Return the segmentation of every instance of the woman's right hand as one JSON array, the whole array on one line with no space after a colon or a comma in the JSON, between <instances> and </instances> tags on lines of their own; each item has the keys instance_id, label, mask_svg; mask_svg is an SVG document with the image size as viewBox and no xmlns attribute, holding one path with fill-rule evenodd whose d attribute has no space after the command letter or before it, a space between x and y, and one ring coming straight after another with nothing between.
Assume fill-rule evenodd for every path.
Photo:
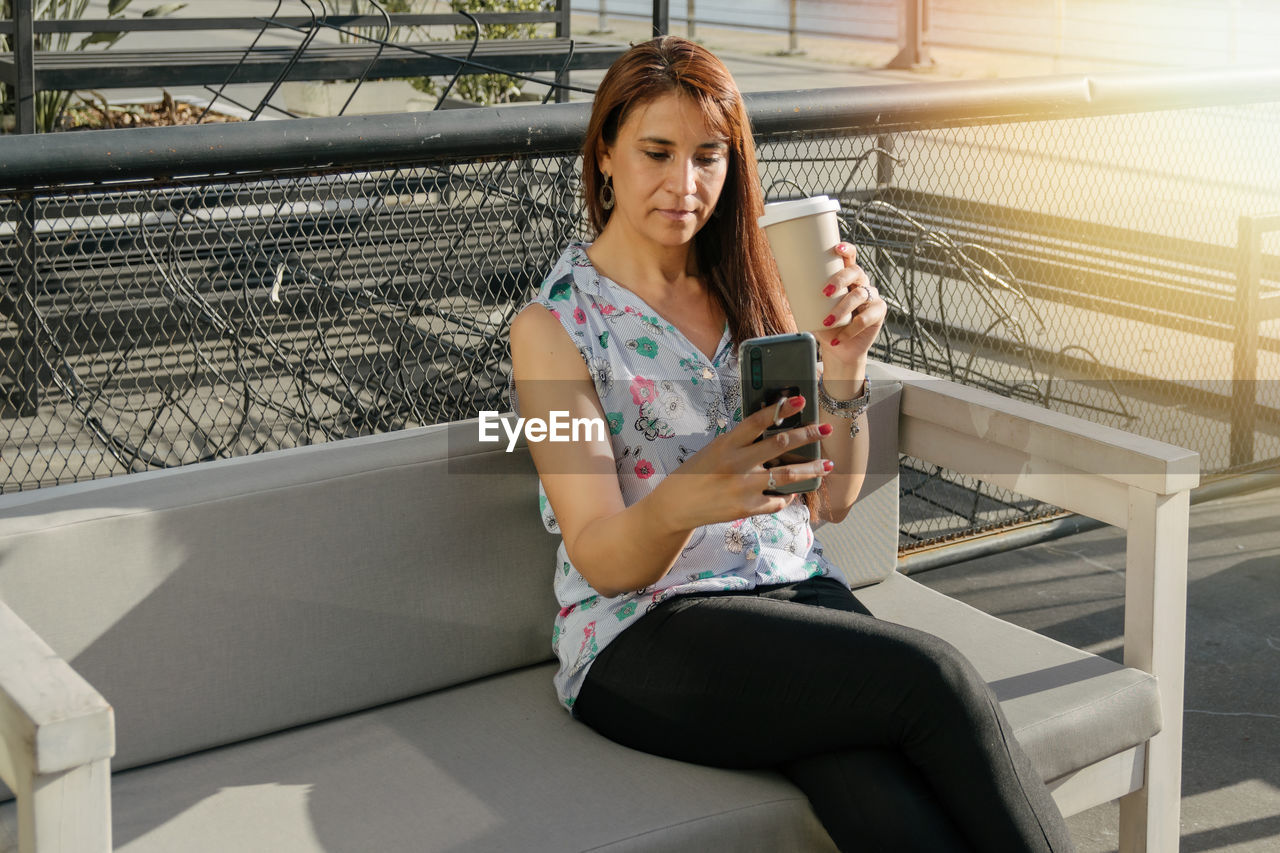
<instances>
[{"instance_id":1,"label":"woman's right hand","mask_svg":"<svg viewBox=\"0 0 1280 853\"><path fill-rule=\"evenodd\" d=\"M688 528L781 511L795 495L766 495L771 472L777 486L826 475L832 469L832 462L821 458L816 461L764 467L766 463L787 451L819 440L831 431L830 425L817 423L780 432L761 441L756 440L774 423L775 417L784 418L803 410L804 398L797 396L786 399L781 409L771 406L751 414L733 429L719 436L691 457L661 482L654 493L664 492L658 503L672 528Z\"/></svg>"}]
</instances>

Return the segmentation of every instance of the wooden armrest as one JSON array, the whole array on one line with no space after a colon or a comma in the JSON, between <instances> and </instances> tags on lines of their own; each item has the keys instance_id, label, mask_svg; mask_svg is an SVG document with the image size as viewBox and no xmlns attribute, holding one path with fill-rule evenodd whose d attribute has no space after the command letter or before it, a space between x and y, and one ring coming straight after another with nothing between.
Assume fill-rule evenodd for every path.
<instances>
[{"instance_id":1,"label":"wooden armrest","mask_svg":"<svg viewBox=\"0 0 1280 853\"><path fill-rule=\"evenodd\" d=\"M902 382L898 447L903 453L1125 529L1126 533L1124 664L1154 674L1158 680L1163 729L1146 743L1143 787L1121 798L1120 850L1176 850L1178 840L1185 657L1186 599L1190 490L1199 483L1199 455L1192 451L895 366L871 362L867 375Z\"/></svg>"},{"instance_id":2,"label":"wooden armrest","mask_svg":"<svg viewBox=\"0 0 1280 853\"><path fill-rule=\"evenodd\" d=\"M112 707L4 603L0 601L0 722L0 777L17 796L19 851L110 851L110 818L109 760L115 749Z\"/></svg>"},{"instance_id":3,"label":"wooden armrest","mask_svg":"<svg viewBox=\"0 0 1280 853\"><path fill-rule=\"evenodd\" d=\"M114 724L112 708L103 697L64 661L4 603L0 600L0 645L5 651L0 664L0 775L6 783L16 788L14 769L40 774L59 772L99 759L112 757L114 750Z\"/></svg>"},{"instance_id":4,"label":"wooden armrest","mask_svg":"<svg viewBox=\"0 0 1280 853\"><path fill-rule=\"evenodd\" d=\"M1023 402L893 365L869 363L868 375L902 382L900 452L1120 527L1126 527L1130 487L1161 496L1187 492L1199 483L1199 453Z\"/></svg>"}]
</instances>

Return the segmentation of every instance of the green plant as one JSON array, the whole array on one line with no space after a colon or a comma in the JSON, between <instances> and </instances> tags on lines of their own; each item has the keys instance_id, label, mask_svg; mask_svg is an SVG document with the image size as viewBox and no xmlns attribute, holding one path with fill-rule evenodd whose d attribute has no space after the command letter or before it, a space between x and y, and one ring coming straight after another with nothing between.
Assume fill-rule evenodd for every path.
<instances>
[{"instance_id":1,"label":"green plant","mask_svg":"<svg viewBox=\"0 0 1280 853\"><path fill-rule=\"evenodd\" d=\"M35 34L35 51L83 50L93 45L102 45L103 50L108 49L124 36L124 32L94 32L82 37L76 45L71 47L74 33ZM42 91L35 94L36 127L38 132L49 132L56 129L74 93L70 91ZM37 0L33 11L35 20L76 20L83 17L89 0ZM166 16L185 7L187 3L166 3L144 11L140 17L147 18ZM108 19L125 18L124 12L132 0L108 0ZM13 95L6 87L0 95L4 101L6 114L13 111ZM4 18L13 20L12 0L3 0ZM12 51L11 37L7 35L0 38L0 50Z\"/></svg>"},{"instance_id":2,"label":"green plant","mask_svg":"<svg viewBox=\"0 0 1280 853\"><path fill-rule=\"evenodd\" d=\"M491 73L483 74L463 75L457 82L456 89L460 96L476 103L488 105L509 102L521 93L524 81L507 75ZM450 0L450 5L455 11L476 12L500 12L539 11L545 6L543 0ZM510 23L506 24L492 24L481 26L480 39L531 39L537 36L538 25L533 23ZM461 39L474 38L474 28L469 25L455 27L455 37Z\"/></svg>"},{"instance_id":3,"label":"green plant","mask_svg":"<svg viewBox=\"0 0 1280 853\"><path fill-rule=\"evenodd\" d=\"M545 7L545 0L380 0L379 6L390 14L420 13L435 9L444 3L453 11L489 12L539 11ZM467 74L460 77L452 90L461 98L485 105L508 102L520 94L523 81L506 75L491 74ZM538 24L487 24L481 27L480 39L526 39L537 37ZM377 15L379 10L368 0L324 0L328 14ZM399 27L392 31L390 41L406 42L433 40L428 27ZM417 77L408 79L415 88L427 94L437 94L450 78ZM338 35L341 40L349 43L362 37L385 38L383 27L358 27ZM468 40L474 37L474 29L470 24L454 26L453 33L455 39Z\"/></svg>"}]
</instances>

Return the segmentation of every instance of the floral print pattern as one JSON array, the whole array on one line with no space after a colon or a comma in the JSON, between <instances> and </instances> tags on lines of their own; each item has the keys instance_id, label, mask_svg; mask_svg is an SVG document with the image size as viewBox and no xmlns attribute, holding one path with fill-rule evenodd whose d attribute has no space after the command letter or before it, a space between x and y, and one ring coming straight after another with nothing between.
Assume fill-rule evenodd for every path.
<instances>
[{"instance_id":1,"label":"floral print pattern","mask_svg":"<svg viewBox=\"0 0 1280 853\"><path fill-rule=\"evenodd\" d=\"M650 338L646 336L642 336L628 341L627 346L635 350L639 355L653 360L657 355L658 351L658 345Z\"/></svg>"},{"instance_id":2,"label":"floral print pattern","mask_svg":"<svg viewBox=\"0 0 1280 853\"><path fill-rule=\"evenodd\" d=\"M623 499L628 506L646 496L667 475L712 440L741 422L737 355L726 328L714 353L704 354L637 295L601 275L593 268L583 243L570 243L532 301L554 313L587 365L607 420ZM554 679L560 701L571 714L583 677L602 648L657 603L681 593L750 589L758 584L792 582L818 575L844 576L826 560L812 533L807 506L796 500L781 512L697 528L671 570L656 585L614 597L601 597L574 568L561 541L553 586L561 608L551 627L551 644L561 663ZM546 530L558 534L559 526L539 483L539 507ZM520 411L513 381L508 379L513 410Z\"/></svg>"}]
</instances>

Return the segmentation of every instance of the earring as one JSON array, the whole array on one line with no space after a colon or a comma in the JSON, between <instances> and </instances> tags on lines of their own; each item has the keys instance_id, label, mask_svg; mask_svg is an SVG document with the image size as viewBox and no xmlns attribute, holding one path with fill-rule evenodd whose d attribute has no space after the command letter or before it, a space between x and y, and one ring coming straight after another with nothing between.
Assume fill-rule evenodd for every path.
<instances>
[{"instance_id":1,"label":"earring","mask_svg":"<svg viewBox=\"0 0 1280 853\"><path fill-rule=\"evenodd\" d=\"M606 175L604 184L601 187L599 195L602 208L606 211L611 211L615 204L615 195L611 183L611 176Z\"/></svg>"}]
</instances>

